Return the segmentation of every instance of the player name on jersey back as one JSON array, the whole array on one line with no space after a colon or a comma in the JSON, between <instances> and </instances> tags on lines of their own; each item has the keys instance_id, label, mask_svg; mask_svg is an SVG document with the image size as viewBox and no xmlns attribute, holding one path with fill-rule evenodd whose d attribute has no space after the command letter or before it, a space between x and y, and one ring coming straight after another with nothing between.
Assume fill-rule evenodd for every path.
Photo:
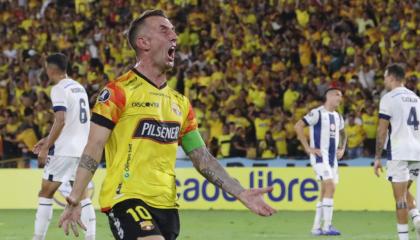
<instances>
[{"instance_id":1,"label":"player name on jersey back","mask_svg":"<svg viewBox=\"0 0 420 240\"><path fill-rule=\"evenodd\" d=\"M397 87L383 96L380 102L380 106L379 117L386 120L389 120L390 124L388 131L388 139L386 143L387 157L388 160L397 160L420 161L420 132L419 127L420 123L419 120L420 104L419 97L414 92L404 87Z\"/></svg>"}]
</instances>

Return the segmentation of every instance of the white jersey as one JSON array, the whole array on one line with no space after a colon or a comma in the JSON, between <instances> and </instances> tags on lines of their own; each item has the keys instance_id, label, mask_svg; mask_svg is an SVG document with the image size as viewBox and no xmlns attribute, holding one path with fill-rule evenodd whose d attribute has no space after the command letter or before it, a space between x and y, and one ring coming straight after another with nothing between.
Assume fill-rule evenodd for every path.
<instances>
[{"instance_id":1,"label":"white jersey","mask_svg":"<svg viewBox=\"0 0 420 240\"><path fill-rule=\"evenodd\" d=\"M331 112L326 110L324 106L319 107L311 110L308 114L304 116L303 120L307 126L310 126L310 146L313 148L320 149L322 157L316 156L312 154L310 157L312 165L319 163L328 164L332 167L337 167L337 150L339 142L339 130L344 129L344 121L341 115L335 111Z\"/></svg>"},{"instance_id":2,"label":"white jersey","mask_svg":"<svg viewBox=\"0 0 420 240\"><path fill-rule=\"evenodd\" d=\"M388 160L420 161L420 131L419 127L420 99L415 93L404 87L397 87L383 96L380 102L379 118L385 119L390 121L390 126L388 130L388 140L386 144L387 154Z\"/></svg>"},{"instance_id":3,"label":"white jersey","mask_svg":"<svg viewBox=\"0 0 420 240\"><path fill-rule=\"evenodd\" d=\"M52 147L51 147L48 155L76 157L80 157L87 142L89 131L89 127L90 113L88 97L86 92L83 86L74 80L68 78L62 80L51 88L51 98L54 112L61 111L65 111L65 124L59 136Z\"/></svg>"}]
</instances>

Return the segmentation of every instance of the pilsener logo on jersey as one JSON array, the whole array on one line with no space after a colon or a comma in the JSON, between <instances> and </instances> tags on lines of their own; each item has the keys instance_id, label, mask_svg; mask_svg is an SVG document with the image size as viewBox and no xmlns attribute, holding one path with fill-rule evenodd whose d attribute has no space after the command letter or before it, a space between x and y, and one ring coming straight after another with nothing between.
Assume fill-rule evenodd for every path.
<instances>
[{"instance_id":1,"label":"pilsener logo on jersey","mask_svg":"<svg viewBox=\"0 0 420 240\"><path fill-rule=\"evenodd\" d=\"M179 134L180 128L180 124L177 122L163 122L152 119L144 119L140 121L134 133L133 138L144 138L152 140L161 143L167 144L177 142Z\"/></svg>"}]
</instances>

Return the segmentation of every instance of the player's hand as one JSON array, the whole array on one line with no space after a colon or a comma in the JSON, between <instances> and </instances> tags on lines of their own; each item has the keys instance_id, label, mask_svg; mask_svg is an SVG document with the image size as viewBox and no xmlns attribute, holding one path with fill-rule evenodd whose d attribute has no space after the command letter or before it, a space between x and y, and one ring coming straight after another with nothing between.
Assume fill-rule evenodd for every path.
<instances>
[{"instance_id":1,"label":"player's hand","mask_svg":"<svg viewBox=\"0 0 420 240\"><path fill-rule=\"evenodd\" d=\"M32 150L34 154L39 154L39 152L40 152L42 148L46 143L47 138L43 138L37 142L33 148L33 150Z\"/></svg>"},{"instance_id":2,"label":"player's hand","mask_svg":"<svg viewBox=\"0 0 420 240\"><path fill-rule=\"evenodd\" d=\"M38 161L41 165L45 165L46 160L48 155L48 149L44 148L40 148L42 149L38 152Z\"/></svg>"},{"instance_id":3,"label":"player's hand","mask_svg":"<svg viewBox=\"0 0 420 240\"><path fill-rule=\"evenodd\" d=\"M312 154L315 155L319 157L322 157L321 151L320 149L312 148L308 147L310 148L305 149L305 150L309 156L310 155Z\"/></svg>"},{"instance_id":4,"label":"player's hand","mask_svg":"<svg viewBox=\"0 0 420 240\"><path fill-rule=\"evenodd\" d=\"M342 159L345 153L345 149L337 149L337 157L338 159Z\"/></svg>"},{"instance_id":5,"label":"player's hand","mask_svg":"<svg viewBox=\"0 0 420 240\"><path fill-rule=\"evenodd\" d=\"M379 159L375 159L374 164L374 171L376 176L379 177L380 177L380 175L379 171L382 172L383 172L381 160Z\"/></svg>"},{"instance_id":6,"label":"player's hand","mask_svg":"<svg viewBox=\"0 0 420 240\"><path fill-rule=\"evenodd\" d=\"M270 216L275 213L278 212L270 206L263 200L263 196L264 194L272 191L274 187L268 187L266 188L248 189L244 191L239 194L238 199L249 209L253 212L261 216Z\"/></svg>"},{"instance_id":7,"label":"player's hand","mask_svg":"<svg viewBox=\"0 0 420 240\"><path fill-rule=\"evenodd\" d=\"M79 225L82 229L86 231L86 226L82 223L81 218L81 208L80 204L73 205L67 204L63 212L60 217L59 223L59 227L64 229L63 230L67 237L68 236L71 228L72 232L77 238L79 235L79 231L77 225Z\"/></svg>"}]
</instances>

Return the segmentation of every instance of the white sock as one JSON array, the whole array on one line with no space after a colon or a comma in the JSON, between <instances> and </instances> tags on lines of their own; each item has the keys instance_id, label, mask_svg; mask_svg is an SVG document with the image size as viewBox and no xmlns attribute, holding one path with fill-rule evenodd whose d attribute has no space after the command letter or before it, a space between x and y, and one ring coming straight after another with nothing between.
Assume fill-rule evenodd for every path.
<instances>
[{"instance_id":1,"label":"white sock","mask_svg":"<svg viewBox=\"0 0 420 240\"><path fill-rule=\"evenodd\" d=\"M331 198L324 198L322 202L322 206L324 223L324 230L328 230L329 226L332 224L333 210L333 199Z\"/></svg>"},{"instance_id":2,"label":"white sock","mask_svg":"<svg viewBox=\"0 0 420 240\"><path fill-rule=\"evenodd\" d=\"M322 206L322 202L321 201L317 203L316 208L316 212L314 221L313 226L313 228L311 229L315 230L319 229L321 226L322 221L322 217L323 213L322 215L323 210Z\"/></svg>"},{"instance_id":3,"label":"white sock","mask_svg":"<svg viewBox=\"0 0 420 240\"><path fill-rule=\"evenodd\" d=\"M33 240L44 240L51 220L53 212L52 206L53 202L53 199L39 197L39 203L36 214L35 224L34 235Z\"/></svg>"},{"instance_id":4,"label":"white sock","mask_svg":"<svg viewBox=\"0 0 420 240\"><path fill-rule=\"evenodd\" d=\"M94 208L92 204L91 199L87 198L80 202L82 209L81 213L81 217L82 223L86 226L87 230L85 233L85 240L93 240L95 239L96 231L96 217Z\"/></svg>"},{"instance_id":5,"label":"white sock","mask_svg":"<svg viewBox=\"0 0 420 240\"><path fill-rule=\"evenodd\" d=\"M409 239L408 228L408 224L397 224L397 228L399 239L400 240L407 240Z\"/></svg>"}]
</instances>

